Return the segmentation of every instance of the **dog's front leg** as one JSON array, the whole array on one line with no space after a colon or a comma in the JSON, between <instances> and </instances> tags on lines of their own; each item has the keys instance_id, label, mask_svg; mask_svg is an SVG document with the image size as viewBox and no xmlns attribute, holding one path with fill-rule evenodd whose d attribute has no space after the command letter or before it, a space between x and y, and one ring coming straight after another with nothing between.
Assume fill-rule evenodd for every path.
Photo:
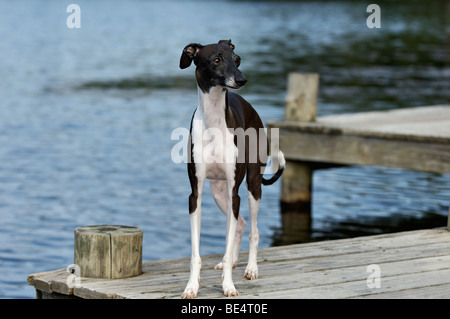
<instances>
[{"instance_id":1,"label":"dog's front leg","mask_svg":"<svg viewBox=\"0 0 450 319\"><path fill-rule=\"evenodd\" d=\"M201 199L204 179L198 181L196 177L191 179L192 192L189 198L189 211L190 215L191 237L191 251L190 274L188 283L182 296L183 299L189 299L196 298L199 286L200 279L201 259L199 250L200 240L201 216Z\"/></svg>"},{"instance_id":2,"label":"dog's front leg","mask_svg":"<svg viewBox=\"0 0 450 319\"><path fill-rule=\"evenodd\" d=\"M239 294L234 285L232 278L233 258L233 254L235 239L240 203L240 198L236 189L233 186L235 185L229 185L229 196L227 214L227 221L226 244L226 248L222 263L223 267L223 280L222 284L224 295L228 297L234 296L238 296Z\"/></svg>"},{"instance_id":3,"label":"dog's front leg","mask_svg":"<svg viewBox=\"0 0 450 319\"><path fill-rule=\"evenodd\" d=\"M200 271L202 262L199 251L199 240L201 212L200 210L195 212L190 215L191 233L191 241L192 251L190 265L190 274L188 283L182 296L183 299L189 299L196 298L199 286L200 278Z\"/></svg>"}]
</instances>

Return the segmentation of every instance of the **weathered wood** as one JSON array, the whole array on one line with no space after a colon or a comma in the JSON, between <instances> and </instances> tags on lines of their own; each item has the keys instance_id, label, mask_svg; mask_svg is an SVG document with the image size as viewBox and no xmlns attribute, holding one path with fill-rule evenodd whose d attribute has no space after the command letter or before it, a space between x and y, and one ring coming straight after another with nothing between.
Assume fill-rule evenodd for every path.
<instances>
[{"instance_id":1,"label":"weathered wood","mask_svg":"<svg viewBox=\"0 0 450 319\"><path fill-rule=\"evenodd\" d=\"M323 116L316 121L320 125L341 129L345 133L356 133L363 134L366 132L371 135L382 137L405 140L410 139L417 142L450 142L450 105L438 105L434 106L429 106L398 109L347 114Z\"/></svg>"},{"instance_id":2,"label":"weathered wood","mask_svg":"<svg viewBox=\"0 0 450 319\"><path fill-rule=\"evenodd\" d=\"M281 202L288 203L298 203L303 204L311 202L312 182L312 168L306 164L299 162L295 162L291 161L286 167L283 173L283 177L284 181L282 184L282 188L280 198Z\"/></svg>"},{"instance_id":3,"label":"weathered wood","mask_svg":"<svg viewBox=\"0 0 450 319\"><path fill-rule=\"evenodd\" d=\"M108 225L100 226L88 226L75 229L75 253L74 255L75 263L79 268L82 277L103 278L123 278L140 275L142 272L142 244L143 234L141 230L135 227Z\"/></svg>"},{"instance_id":4,"label":"weathered wood","mask_svg":"<svg viewBox=\"0 0 450 319\"><path fill-rule=\"evenodd\" d=\"M290 160L307 161L353 165L366 165L408 169L427 172L450 173L450 144L444 143L425 143L410 141L405 141L353 134L340 134L334 131L312 132L293 126L286 128L280 125L280 148Z\"/></svg>"},{"instance_id":5,"label":"weathered wood","mask_svg":"<svg viewBox=\"0 0 450 319\"><path fill-rule=\"evenodd\" d=\"M271 128L279 128L279 147L284 152L288 165L294 161L309 163L310 167L315 163L343 165L365 165L407 169L435 173L450 173L450 105L441 105L394 110L318 117L315 122L284 121L268 122L267 126ZM305 189L304 182L296 182L288 173L282 189L281 202L286 198L296 198ZM448 227L450 231L450 213L449 211Z\"/></svg>"},{"instance_id":6,"label":"weathered wood","mask_svg":"<svg viewBox=\"0 0 450 319\"><path fill-rule=\"evenodd\" d=\"M287 121L267 123L267 126L280 128L280 149L284 152L286 159L293 160L355 165L368 165L400 168L439 173L450 173L450 106L432 106L397 110L333 116L320 117L313 123L307 123Z\"/></svg>"},{"instance_id":7,"label":"weathered wood","mask_svg":"<svg viewBox=\"0 0 450 319\"><path fill-rule=\"evenodd\" d=\"M78 297L77 296L64 294L56 293L49 293L36 290L36 299L82 299Z\"/></svg>"},{"instance_id":8,"label":"weathered wood","mask_svg":"<svg viewBox=\"0 0 450 319\"><path fill-rule=\"evenodd\" d=\"M423 287L417 287L413 289L402 290L398 291L390 291L367 295L361 296L351 297L349 298L356 299L434 299L438 298L445 299L450 299L450 284L440 284L438 285L429 286Z\"/></svg>"},{"instance_id":9,"label":"weathered wood","mask_svg":"<svg viewBox=\"0 0 450 319\"><path fill-rule=\"evenodd\" d=\"M401 275L389 277L385 277L380 288L368 288L366 284L366 278L355 279L347 281L345 277L339 282L322 285L311 283L311 286L290 289L279 291L267 292L261 293L256 296L247 296L247 298L282 298L309 299L354 298L373 296L379 293L383 293L390 292L391 287L396 287L395 293L402 291L404 299L408 297L408 291L418 289L425 287L447 285L449 284L450 272L449 268L443 270L429 271L421 273L420 275L408 273ZM434 294L432 298L449 298L450 292L440 295ZM360 269L359 272L364 272L365 269ZM429 283L424 287L423 282ZM420 299L422 296L418 296Z\"/></svg>"},{"instance_id":10,"label":"weathered wood","mask_svg":"<svg viewBox=\"0 0 450 319\"><path fill-rule=\"evenodd\" d=\"M330 241L275 247L260 249L258 260L260 277L256 280L249 281L242 278L245 269L248 252L241 252L237 267L233 272L235 284L242 298L372 298L383 296L387 298L449 298L450 272L450 232L442 228ZM66 269L45 273L29 275L29 283L56 297L63 292L84 298L180 298L189 275L189 258L148 262L143 264L143 275L122 279L101 279L81 278L81 284L71 289L63 289L69 275ZM221 273L213 269L215 264L221 259L221 255L202 256L202 266L199 298L223 298L220 282ZM381 272L381 288L369 288L366 282L369 274L366 267L371 264L379 265Z\"/></svg>"},{"instance_id":11,"label":"weathered wood","mask_svg":"<svg viewBox=\"0 0 450 319\"><path fill-rule=\"evenodd\" d=\"M319 83L319 74L313 73L290 73L288 77L288 83L285 108L285 120L297 122L311 122L315 121L317 112L317 99ZM284 172L282 181L281 198L280 200L283 205L291 210L296 207L304 212L311 212L311 206L312 172L312 167L305 163L298 163L289 161ZM281 146L283 151L288 148Z\"/></svg>"},{"instance_id":12,"label":"weathered wood","mask_svg":"<svg viewBox=\"0 0 450 319\"><path fill-rule=\"evenodd\" d=\"M317 101L319 82L319 74L315 73L290 73L288 76L288 83L286 99L285 114L285 119L289 121L310 122L315 120L317 112Z\"/></svg>"}]
</instances>

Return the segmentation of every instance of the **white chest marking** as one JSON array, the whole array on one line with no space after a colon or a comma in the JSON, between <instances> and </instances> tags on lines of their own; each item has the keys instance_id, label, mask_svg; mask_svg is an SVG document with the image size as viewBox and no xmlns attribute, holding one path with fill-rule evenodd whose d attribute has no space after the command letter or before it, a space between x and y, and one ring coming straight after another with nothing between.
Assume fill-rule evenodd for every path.
<instances>
[{"instance_id":1,"label":"white chest marking","mask_svg":"<svg viewBox=\"0 0 450 319\"><path fill-rule=\"evenodd\" d=\"M237 148L234 143L234 136L227 127L225 117L225 97L226 91L223 91L221 87L212 87L209 93L203 93L199 88L199 106L195 112L192 124L192 130L193 154L196 165L196 174L200 177L212 179L221 179L234 178L234 172L237 155Z\"/></svg>"}]
</instances>

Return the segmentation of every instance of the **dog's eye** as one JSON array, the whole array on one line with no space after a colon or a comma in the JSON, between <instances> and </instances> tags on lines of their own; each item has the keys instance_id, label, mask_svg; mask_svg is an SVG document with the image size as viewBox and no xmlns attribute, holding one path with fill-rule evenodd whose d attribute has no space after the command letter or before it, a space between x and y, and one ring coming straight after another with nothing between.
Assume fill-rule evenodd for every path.
<instances>
[{"instance_id":1,"label":"dog's eye","mask_svg":"<svg viewBox=\"0 0 450 319\"><path fill-rule=\"evenodd\" d=\"M221 61L222 60L218 57L213 60L213 61L215 64L219 64Z\"/></svg>"},{"instance_id":2,"label":"dog's eye","mask_svg":"<svg viewBox=\"0 0 450 319\"><path fill-rule=\"evenodd\" d=\"M236 56L235 63L238 68L239 67L241 62L241 60L239 56L237 58Z\"/></svg>"}]
</instances>

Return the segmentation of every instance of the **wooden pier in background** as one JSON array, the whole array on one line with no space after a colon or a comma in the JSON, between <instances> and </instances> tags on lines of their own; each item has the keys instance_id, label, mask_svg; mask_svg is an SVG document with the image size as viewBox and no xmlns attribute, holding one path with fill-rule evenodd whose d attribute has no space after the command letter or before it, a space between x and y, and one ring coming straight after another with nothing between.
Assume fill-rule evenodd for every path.
<instances>
[{"instance_id":1,"label":"wooden pier in background","mask_svg":"<svg viewBox=\"0 0 450 319\"><path fill-rule=\"evenodd\" d=\"M241 252L237 267L233 271L234 282L241 295L227 299L231 301L243 298L381 298L450 298L450 232L443 228L363 237L275 247L261 249L258 255L259 279L250 281L243 277L249 252ZM66 269L33 274L28 277L28 283L36 288L38 298L133 299L180 299L189 277L189 268L190 258L144 262L142 274L131 278L115 279L81 278L77 281L73 274ZM198 298L224 298L221 285L221 272L214 269L214 265L221 260L222 255L202 256L201 279Z\"/></svg>"},{"instance_id":2,"label":"wooden pier in background","mask_svg":"<svg viewBox=\"0 0 450 319\"><path fill-rule=\"evenodd\" d=\"M397 168L436 173L450 173L450 105L427 106L392 110L316 117L319 76L315 74L305 74L291 73L289 77L284 121L273 121L266 123L269 128L279 128L279 148L283 151L288 162L282 180L281 201L283 205L304 211L310 210L313 171L317 169L348 165L365 165Z\"/></svg>"}]
</instances>

